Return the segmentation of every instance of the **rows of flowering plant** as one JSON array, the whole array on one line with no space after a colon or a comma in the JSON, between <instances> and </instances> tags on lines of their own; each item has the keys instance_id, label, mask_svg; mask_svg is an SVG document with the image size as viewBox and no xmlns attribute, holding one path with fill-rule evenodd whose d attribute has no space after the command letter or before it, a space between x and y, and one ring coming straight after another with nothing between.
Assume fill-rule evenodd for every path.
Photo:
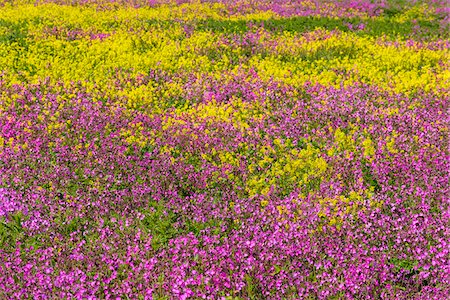
<instances>
[{"instance_id":1,"label":"rows of flowering plant","mask_svg":"<svg viewBox=\"0 0 450 300\"><path fill-rule=\"evenodd\" d=\"M450 84L448 7L445 1L377 1L233 0L229 1L115 0L17 0L0 2L0 299L445 299L450 292L449 213L450 176L449 127Z\"/></svg>"}]
</instances>

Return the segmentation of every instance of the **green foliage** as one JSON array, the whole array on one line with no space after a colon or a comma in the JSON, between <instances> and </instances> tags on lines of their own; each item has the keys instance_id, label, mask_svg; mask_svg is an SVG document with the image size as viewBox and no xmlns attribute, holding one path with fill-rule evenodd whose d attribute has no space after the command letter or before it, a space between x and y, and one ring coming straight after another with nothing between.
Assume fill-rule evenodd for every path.
<instances>
[{"instance_id":1,"label":"green foliage","mask_svg":"<svg viewBox=\"0 0 450 300\"><path fill-rule=\"evenodd\" d=\"M368 163L365 159L362 163L363 178L365 183L369 186L373 187L375 192L379 192L381 190L381 186L380 185L374 176Z\"/></svg>"},{"instance_id":2,"label":"green foliage","mask_svg":"<svg viewBox=\"0 0 450 300\"><path fill-rule=\"evenodd\" d=\"M5 219L0 221L0 249L11 249L15 248L17 242L23 238L23 232L22 221L23 217L21 213L16 213L8 217L9 221Z\"/></svg>"},{"instance_id":3,"label":"green foliage","mask_svg":"<svg viewBox=\"0 0 450 300\"><path fill-rule=\"evenodd\" d=\"M0 219L0 249L3 249L5 251L10 252L14 251L20 242L20 249L28 249L31 247L35 250L42 245L41 235L29 235L26 230L22 225L27 218L24 214L19 212L10 215L6 218Z\"/></svg>"},{"instance_id":4,"label":"green foliage","mask_svg":"<svg viewBox=\"0 0 450 300\"><path fill-rule=\"evenodd\" d=\"M430 32L439 35L448 36L448 32L443 31L439 31L439 25L436 21L419 19L414 21L409 18L402 23L393 18L402 12L394 8L386 11L383 17L371 19L349 18L342 18L338 19L325 17L299 16L280 19L256 20L252 20L251 24L261 24L266 30L274 32L282 32L284 31L298 33L304 33L321 28L327 30L333 30L337 29L345 32L354 31L349 26L350 23L354 28L361 24L365 25L364 29L355 31L356 35L376 37L385 36L393 40L403 40L411 37L414 33L414 26L419 25L423 28L427 29L428 33L423 36L423 38L431 38ZM206 19L198 22L195 29L223 33L234 33L241 34L250 30L250 23L242 20L236 21L210 19Z\"/></svg>"},{"instance_id":5,"label":"green foliage","mask_svg":"<svg viewBox=\"0 0 450 300\"><path fill-rule=\"evenodd\" d=\"M418 262L416 260L412 259L406 259L392 258L390 261L394 266L397 272L398 271L402 271L414 272L414 269Z\"/></svg>"}]
</instances>

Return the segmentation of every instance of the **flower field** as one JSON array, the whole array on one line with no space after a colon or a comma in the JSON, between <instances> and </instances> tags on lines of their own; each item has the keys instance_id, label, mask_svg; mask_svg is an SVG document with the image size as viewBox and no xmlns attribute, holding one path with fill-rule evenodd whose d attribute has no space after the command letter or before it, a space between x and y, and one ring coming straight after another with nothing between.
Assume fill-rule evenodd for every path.
<instances>
[{"instance_id":1,"label":"flower field","mask_svg":"<svg viewBox=\"0 0 450 300\"><path fill-rule=\"evenodd\" d=\"M450 291L449 149L450 61L449 7L447 1L357 0L202 0L0 0L0 299L446 299Z\"/></svg>"}]
</instances>

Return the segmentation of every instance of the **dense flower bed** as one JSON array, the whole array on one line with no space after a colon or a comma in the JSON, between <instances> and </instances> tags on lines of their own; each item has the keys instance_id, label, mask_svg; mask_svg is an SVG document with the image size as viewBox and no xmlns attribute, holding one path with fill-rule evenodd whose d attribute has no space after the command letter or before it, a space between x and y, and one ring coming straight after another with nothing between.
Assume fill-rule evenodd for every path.
<instances>
[{"instance_id":1,"label":"dense flower bed","mask_svg":"<svg viewBox=\"0 0 450 300\"><path fill-rule=\"evenodd\" d=\"M448 8L445 1L310 1L296 0L256 1L85 0L0 1L0 299L200 299L444 299L449 292L449 111L450 89Z\"/></svg>"}]
</instances>

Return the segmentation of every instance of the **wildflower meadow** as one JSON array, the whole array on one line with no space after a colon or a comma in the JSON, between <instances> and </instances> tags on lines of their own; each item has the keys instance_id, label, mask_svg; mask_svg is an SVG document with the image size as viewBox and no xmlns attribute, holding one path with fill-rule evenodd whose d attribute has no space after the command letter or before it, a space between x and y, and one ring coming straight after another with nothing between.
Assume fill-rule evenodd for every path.
<instances>
[{"instance_id":1,"label":"wildflower meadow","mask_svg":"<svg viewBox=\"0 0 450 300\"><path fill-rule=\"evenodd\" d=\"M450 174L449 118L450 108L450 6L446 0L77 0L0 0L0 299L447 299L450 292Z\"/></svg>"}]
</instances>

